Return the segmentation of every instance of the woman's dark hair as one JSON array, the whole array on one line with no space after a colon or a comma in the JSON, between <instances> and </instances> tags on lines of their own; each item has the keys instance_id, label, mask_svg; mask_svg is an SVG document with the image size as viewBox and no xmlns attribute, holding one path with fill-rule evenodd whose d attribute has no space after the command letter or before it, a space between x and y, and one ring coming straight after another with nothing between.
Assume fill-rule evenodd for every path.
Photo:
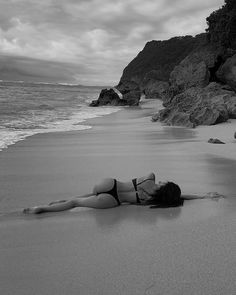
<instances>
[{"instance_id":1,"label":"woman's dark hair","mask_svg":"<svg viewBox=\"0 0 236 295\"><path fill-rule=\"evenodd\" d=\"M184 202L184 200L181 196L181 191L180 187L176 184L172 182L167 182L165 185L161 186L159 190L152 197L152 198L146 201L146 205L153 205L149 207L152 208L162 208L175 207L182 206Z\"/></svg>"}]
</instances>

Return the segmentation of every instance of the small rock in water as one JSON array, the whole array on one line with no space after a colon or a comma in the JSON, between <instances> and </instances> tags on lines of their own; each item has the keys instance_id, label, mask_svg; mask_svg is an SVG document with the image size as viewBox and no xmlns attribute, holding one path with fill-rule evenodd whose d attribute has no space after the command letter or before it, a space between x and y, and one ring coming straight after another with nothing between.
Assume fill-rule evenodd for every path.
<instances>
[{"instance_id":1,"label":"small rock in water","mask_svg":"<svg viewBox=\"0 0 236 295\"><path fill-rule=\"evenodd\" d=\"M234 138L236 139L236 131L234 134Z\"/></svg>"},{"instance_id":2,"label":"small rock in water","mask_svg":"<svg viewBox=\"0 0 236 295\"><path fill-rule=\"evenodd\" d=\"M151 118L152 122L155 122L159 120L159 113L157 113L151 116L153 117Z\"/></svg>"},{"instance_id":3,"label":"small rock in water","mask_svg":"<svg viewBox=\"0 0 236 295\"><path fill-rule=\"evenodd\" d=\"M220 140L216 138L210 138L208 141L208 143L219 144L226 144Z\"/></svg>"}]
</instances>

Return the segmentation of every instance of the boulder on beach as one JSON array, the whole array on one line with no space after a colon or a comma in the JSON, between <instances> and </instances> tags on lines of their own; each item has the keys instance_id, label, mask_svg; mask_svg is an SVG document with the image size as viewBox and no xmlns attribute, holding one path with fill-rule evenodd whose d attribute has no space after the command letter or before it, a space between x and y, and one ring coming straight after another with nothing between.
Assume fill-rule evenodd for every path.
<instances>
[{"instance_id":1,"label":"boulder on beach","mask_svg":"<svg viewBox=\"0 0 236 295\"><path fill-rule=\"evenodd\" d=\"M220 140L216 138L210 138L208 141L208 143L219 144L226 144Z\"/></svg>"},{"instance_id":2,"label":"boulder on beach","mask_svg":"<svg viewBox=\"0 0 236 295\"><path fill-rule=\"evenodd\" d=\"M173 70L170 75L170 84L174 87L176 87L182 91L194 86L199 87L204 87L208 85L210 80L210 76L211 76L210 72L214 67L217 61L217 56L218 58L219 51L209 45L205 45L200 49L191 53L176 66Z\"/></svg>"},{"instance_id":3,"label":"boulder on beach","mask_svg":"<svg viewBox=\"0 0 236 295\"><path fill-rule=\"evenodd\" d=\"M176 112L171 109L166 108L161 110L160 110L158 114L156 115L155 113L152 117L152 121L156 121L158 120L168 125L183 126L187 127L192 128L196 127L196 124L190 120L190 114L184 112L178 111L176 111Z\"/></svg>"},{"instance_id":4,"label":"boulder on beach","mask_svg":"<svg viewBox=\"0 0 236 295\"><path fill-rule=\"evenodd\" d=\"M169 125L179 125L189 127L194 127L198 125L212 125L227 121L230 118L234 118L235 114L236 103L236 99L235 92L226 89L221 85L214 82L203 88L199 87L192 87L179 94L175 95L172 99L165 100L163 104L165 107L165 109L159 111L159 114L153 116L155 121L157 117L158 120L165 123Z\"/></svg>"},{"instance_id":5,"label":"boulder on beach","mask_svg":"<svg viewBox=\"0 0 236 295\"><path fill-rule=\"evenodd\" d=\"M125 103L125 105L132 106L138 106L139 104L139 102L141 98L141 91L139 90L135 90L133 91L127 92L127 93L123 95L123 99L122 99Z\"/></svg>"},{"instance_id":6,"label":"boulder on beach","mask_svg":"<svg viewBox=\"0 0 236 295\"><path fill-rule=\"evenodd\" d=\"M139 104L139 101L141 97L141 91L130 91L123 95L122 99L115 90L111 88L112 89L102 89L98 99L91 102L90 106L95 107L108 105L117 106L135 106Z\"/></svg>"},{"instance_id":7,"label":"boulder on beach","mask_svg":"<svg viewBox=\"0 0 236 295\"><path fill-rule=\"evenodd\" d=\"M153 70L153 71L148 72L145 76L143 81L141 85L141 89L144 94L145 94L145 98L150 99L154 99L159 98L157 99L162 99L162 97L169 87L169 83L166 81L164 81L156 79L157 76L158 78L158 71Z\"/></svg>"},{"instance_id":8,"label":"boulder on beach","mask_svg":"<svg viewBox=\"0 0 236 295\"><path fill-rule=\"evenodd\" d=\"M130 92L131 91L140 91L140 87L139 86L136 82L128 80L124 80L120 81L118 85L114 87L123 95Z\"/></svg>"},{"instance_id":9,"label":"boulder on beach","mask_svg":"<svg viewBox=\"0 0 236 295\"><path fill-rule=\"evenodd\" d=\"M210 74L206 65L205 62L202 61L198 63L188 63L184 61L180 63L181 64L175 67L175 68L172 72L170 77L170 81L172 85L176 85L179 88L184 90L185 89L195 86L202 86L202 87L206 86L209 82Z\"/></svg>"},{"instance_id":10,"label":"boulder on beach","mask_svg":"<svg viewBox=\"0 0 236 295\"><path fill-rule=\"evenodd\" d=\"M96 106L113 105L119 105L120 101L120 98L118 94L112 88L110 89L102 89L100 93L99 98L97 100L93 100L90 105L91 106L95 107Z\"/></svg>"},{"instance_id":11,"label":"boulder on beach","mask_svg":"<svg viewBox=\"0 0 236 295\"><path fill-rule=\"evenodd\" d=\"M235 55L227 59L223 65L221 66L217 72L217 76L220 81L229 85L236 91L236 53Z\"/></svg>"}]
</instances>

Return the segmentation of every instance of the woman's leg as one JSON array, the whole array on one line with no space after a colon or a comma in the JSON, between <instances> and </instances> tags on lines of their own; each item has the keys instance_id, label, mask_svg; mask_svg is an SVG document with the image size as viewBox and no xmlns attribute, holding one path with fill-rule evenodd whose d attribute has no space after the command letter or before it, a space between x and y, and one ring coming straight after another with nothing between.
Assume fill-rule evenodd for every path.
<instances>
[{"instance_id":1,"label":"woman's leg","mask_svg":"<svg viewBox=\"0 0 236 295\"><path fill-rule=\"evenodd\" d=\"M53 201L48 204L51 205L61 203L67 202L69 200L55 200L57 201ZM89 193L91 194L87 194L79 196L73 197L76 198L86 198L91 196L95 194L93 193Z\"/></svg>"},{"instance_id":2,"label":"woman's leg","mask_svg":"<svg viewBox=\"0 0 236 295\"><path fill-rule=\"evenodd\" d=\"M113 208L118 206L118 204L114 197L112 195L105 193L100 193L102 194L95 195L89 196L91 197L78 198L74 200L77 205L76 207L85 207L99 209L104 209Z\"/></svg>"},{"instance_id":3,"label":"woman's leg","mask_svg":"<svg viewBox=\"0 0 236 295\"><path fill-rule=\"evenodd\" d=\"M24 213L31 213L38 214L46 212L57 212L62 211L69 210L76 207L75 204L74 199L70 200L54 204L50 205L46 205L34 207L24 209L23 212Z\"/></svg>"},{"instance_id":4,"label":"woman's leg","mask_svg":"<svg viewBox=\"0 0 236 295\"><path fill-rule=\"evenodd\" d=\"M78 198L73 199L60 203L53 204L51 205L41 206L24 209L23 213L32 213L36 214L48 212L58 212L72 209L76 207L85 207L99 209L103 209L112 208L118 206L117 202L116 201L111 195L107 194L100 194L98 195L94 195Z\"/></svg>"}]
</instances>

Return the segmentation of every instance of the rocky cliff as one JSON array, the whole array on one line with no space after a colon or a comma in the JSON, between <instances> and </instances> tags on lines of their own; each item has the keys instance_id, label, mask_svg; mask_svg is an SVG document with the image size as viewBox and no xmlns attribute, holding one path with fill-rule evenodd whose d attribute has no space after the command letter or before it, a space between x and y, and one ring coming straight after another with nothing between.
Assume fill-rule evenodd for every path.
<instances>
[{"instance_id":1,"label":"rocky cliff","mask_svg":"<svg viewBox=\"0 0 236 295\"><path fill-rule=\"evenodd\" d=\"M151 41L146 44L144 48L127 66L124 70L120 81L116 87L123 96L123 100L111 99L112 104L125 105L138 105L142 93L148 98L161 98L165 108L153 116L153 121L158 120L167 124L194 127L198 125L211 125L227 121L230 118L236 118L236 7L236 0L225 0L225 4L218 10L212 13L207 19L208 27L206 33L200 34L194 37L190 36L178 37L163 41ZM100 102L110 103L108 98L104 99L100 98ZM97 100L94 105L101 105Z\"/></svg>"},{"instance_id":2,"label":"rocky cliff","mask_svg":"<svg viewBox=\"0 0 236 295\"><path fill-rule=\"evenodd\" d=\"M124 70L119 83L116 88L122 92L122 90L131 80L134 85L138 86L143 93L148 97L159 96L159 91L162 92L170 78L170 74L176 65L177 65L190 53L195 49L201 47L204 42L205 44L206 34L201 34L194 37L190 36L176 37L162 41L151 41L146 44L144 48L127 66ZM161 89L155 91L156 86Z\"/></svg>"},{"instance_id":3,"label":"rocky cliff","mask_svg":"<svg viewBox=\"0 0 236 295\"><path fill-rule=\"evenodd\" d=\"M158 120L170 125L177 125L191 127L195 127L198 125L212 125L224 122L231 118L236 118L236 55L231 55L234 51L212 44L207 43L203 46L193 51L174 68L170 75L169 86L162 95L164 109L153 116L153 121Z\"/></svg>"},{"instance_id":4,"label":"rocky cliff","mask_svg":"<svg viewBox=\"0 0 236 295\"><path fill-rule=\"evenodd\" d=\"M200 45L198 44L205 38L201 35L195 37L189 36L179 37L175 37L168 40L162 41L151 41L146 44L144 48L127 66L124 70L119 84L128 81L132 81L140 85L141 85L146 75L151 71L155 71L155 79L163 81L168 81L171 72L176 65L182 60L195 48Z\"/></svg>"}]
</instances>

